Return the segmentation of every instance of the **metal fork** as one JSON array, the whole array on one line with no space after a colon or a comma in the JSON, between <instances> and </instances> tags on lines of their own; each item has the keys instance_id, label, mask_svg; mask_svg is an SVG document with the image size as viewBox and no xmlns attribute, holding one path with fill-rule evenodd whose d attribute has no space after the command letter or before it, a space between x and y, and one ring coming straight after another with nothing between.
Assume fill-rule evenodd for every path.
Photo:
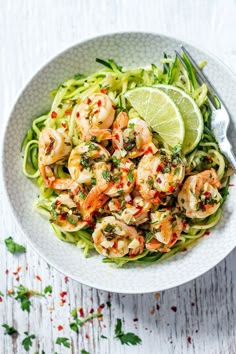
<instances>
[{"instance_id":1,"label":"metal fork","mask_svg":"<svg viewBox=\"0 0 236 354\"><path fill-rule=\"evenodd\" d=\"M230 117L228 112L222 100L214 88L205 75L200 69L195 61L185 47L181 45L180 47L185 55L187 56L191 64L195 71L197 81L201 86L204 82L208 88L208 94L209 104L212 111L211 122L211 129L219 145L220 149L230 163L235 173L236 173L236 157L233 151L232 146L228 139L227 134L230 122ZM178 58L186 69L186 66L184 61L179 53L175 51Z\"/></svg>"}]
</instances>

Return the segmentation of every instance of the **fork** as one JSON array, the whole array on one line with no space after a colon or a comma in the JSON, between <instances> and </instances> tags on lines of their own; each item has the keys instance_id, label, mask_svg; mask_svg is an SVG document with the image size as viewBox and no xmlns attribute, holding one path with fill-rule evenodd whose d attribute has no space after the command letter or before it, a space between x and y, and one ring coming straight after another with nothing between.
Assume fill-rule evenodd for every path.
<instances>
[{"instance_id":1,"label":"fork","mask_svg":"<svg viewBox=\"0 0 236 354\"><path fill-rule=\"evenodd\" d=\"M222 152L230 163L235 173L236 173L236 157L233 151L232 146L227 136L227 132L229 127L230 121L230 117L228 112L222 100L216 91L203 72L201 71L196 62L184 46L181 45L180 47L185 55L188 59L195 71L197 80L199 85L206 84L208 88L208 99L210 107L212 112L211 121L211 129L215 137ZM186 65L180 54L176 50L175 52L178 58L184 67L186 68Z\"/></svg>"}]
</instances>

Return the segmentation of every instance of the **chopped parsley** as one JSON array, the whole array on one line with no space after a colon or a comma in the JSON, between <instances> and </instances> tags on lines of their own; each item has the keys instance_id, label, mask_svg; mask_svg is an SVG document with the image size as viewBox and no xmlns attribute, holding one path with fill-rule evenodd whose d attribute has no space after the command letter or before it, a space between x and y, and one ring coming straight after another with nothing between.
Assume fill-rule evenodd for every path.
<instances>
[{"instance_id":1,"label":"chopped parsley","mask_svg":"<svg viewBox=\"0 0 236 354\"><path fill-rule=\"evenodd\" d=\"M104 229L104 232L108 233L112 233L114 231L115 227L114 225L108 223Z\"/></svg>"},{"instance_id":2,"label":"chopped parsley","mask_svg":"<svg viewBox=\"0 0 236 354\"><path fill-rule=\"evenodd\" d=\"M82 155L81 158L80 163L83 167L88 168L89 166L89 159L86 155Z\"/></svg>"},{"instance_id":3,"label":"chopped parsley","mask_svg":"<svg viewBox=\"0 0 236 354\"><path fill-rule=\"evenodd\" d=\"M112 162L114 166L117 166L122 162L115 156L112 157Z\"/></svg>"},{"instance_id":4,"label":"chopped parsley","mask_svg":"<svg viewBox=\"0 0 236 354\"><path fill-rule=\"evenodd\" d=\"M71 314L73 318L74 322L71 322L69 325L71 329L77 333L79 332L79 327L81 327L86 323L89 321L94 319L95 318L100 318L103 316L102 313L98 312L94 312L85 317L81 318L78 318L77 310L75 309L74 308L71 312Z\"/></svg>"},{"instance_id":5,"label":"chopped parsley","mask_svg":"<svg viewBox=\"0 0 236 354\"><path fill-rule=\"evenodd\" d=\"M129 344L134 345L141 344L142 341L140 337L139 337L135 334L131 332L124 333L122 329L122 324L121 319L117 319L117 321L115 329L115 338L120 340L121 344L124 345L122 344L131 345Z\"/></svg>"},{"instance_id":6,"label":"chopped parsley","mask_svg":"<svg viewBox=\"0 0 236 354\"><path fill-rule=\"evenodd\" d=\"M39 291L30 290L21 284L22 285L16 286L17 290L16 294L14 291L12 294L7 294L10 296L15 296L15 300L19 300L21 304L21 309L24 311L30 312L31 303L30 298L32 296L44 296L44 294L37 292Z\"/></svg>"},{"instance_id":7,"label":"chopped parsley","mask_svg":"<svg viewBox=\"0 0 236 354\"><path fill-rule=\"evenodd\" d=\"M83 199L86 199L86 194L82 191L79 192L79 197Z\"/></svg>"},{"instance_id":8,"label":"chopped parsley","mask_svg":"<svg viewBox=\"0 0 236 354\"><path fill-rule=\"evenodd\" d=\"M82 349L80 354L91 354L84 349Z\"/></svg>"},{"instance_id":9,"label":"chopped parsley","mask_svg":"<svg viewBox=\"0 0 236 354\"><path fill-rule=\"evenodd\" d=\"M30 347L32 347L33 344L32 339L35 339L35 335L34 334L30 335L29 336L28 332L24 332L24 333L26 336L21 343L26 351L29 351Z\"/></svg>"},{"instance_id":10,"label":"chopped parsley","mask_svg":"<svg viewBox=\"0 0 236 354\"><path fill-rule=\"evenodd\" d=\"M24 253L26 252L26 248L23 246L19 244L14 242L13 238L11 236L7 238L4 241L8 251L13 254L18 253Z\"/></svg>"},{"instance_id":11,"label":"chopped parsley","mask_svg":"<svg viewBox=\"0 0 236 354\"><path fill-rule=\"evenodd\" d=\"M57 337L56 342L56 344L63 345L65 347L70 348L71 344L69 340L69 338L65 337Z\"/></svg>"},{"instance_id":12,"label":"chopped parsley","mask_svg":"<svg viewBox=\"0 0 236 354\"><path fill-rule=\"evenodd\" d=\"M133 181L133 176L134 178L133 173L133 171L130 170L128 173L128 179L131 184Z\"/></svg>"},{"instance_id":13,"label":"chopped parsley","mask_svg":"<svg viewBox=\"0 0 236 354\"><path fill-rule=\"evenodd\" d=\"M75 226L77 225L77 220L74 219L71 215L67 214L66 219L69 223Z\"/></svg>"},{"instance_id":14,"label":"chopped parsley","mask_svg":"<svg viewBox=\"0 0 236 354\"><path fill-rule=\"evenodd\" d=\"M13 327L12 327L7 324L2 324L2 327L5 328L5 332L4 334L10 335L10 336L14 334L17 334L15 335L19 334L17 330Z\"/></svg>"},{"instance_id":15,"label":"chopped parsley","mask_svg":"<svg viewBox=\"0 0 236 354\"><path fill-rule=\"evenodd\" d=\"M50 293L51 295L52 291L52 286L51 285L47 285L44 289L44 294Z\"/></svg>"},{"instance_id":16,"label":"chopped parsley","mask_svg":"<svg viewBox=\"0 0 236 354\"><path fill-rule=\"evenodd\" d=\"M108 183L111 179L111 173L108 171L103 171L102 174L103 177Z\"/></svg>"},{"instance_id":17,"label":"chopped parsley","mask_svg":"<svg viewBox=\"0 0 236 354\"><path fill-rule=\"evenodd\" d=\"M145 243L148 243L153 239L154 235L150 232L146 232L145 237Z\"/></svg>"},{"instance_id":18,"label":"chopped parsley","mask_svg":"<svg viewBox=\"0 0 236 354\"><path fill-rule=\"evenodd\" d=\"M96 178L92 177L91 179L91 183L92 185L96 185Z\"/></svg>"}]
</instances>

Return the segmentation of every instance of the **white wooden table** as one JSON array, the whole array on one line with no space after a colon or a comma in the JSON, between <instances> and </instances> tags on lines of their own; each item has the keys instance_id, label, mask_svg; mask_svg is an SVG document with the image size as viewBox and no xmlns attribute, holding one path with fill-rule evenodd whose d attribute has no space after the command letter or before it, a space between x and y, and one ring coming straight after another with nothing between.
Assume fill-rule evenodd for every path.
<instances>
[{"instance_id":1,"label":"white wooden table","mask_svg":"<svg viewBox=\"0 0 236 354\"><path fill-rule=\"evenodd\" d=\"M45 351L46 354L56 353L79 353L84 347L90 354L137 353L153 354L180 353L231 353L236 353L236 250L216 267L201 277L181 287L162 292L159 299L156 294L142 295L123 295L111 294L89 288L70 279L66 282L65 277L47 264L28 246L26 255L12 256L0 242L0 290L5 294L7 290L20 283L31 289L40 289L51 283L54 293L46 299L33 298L31 313L21 311L19 303L5 295L0 303L0 324L7 323L17 328L21 335L13 339L0 328L0 354L25 353L21 345L24 330L37 336L29 353ZM128 30L140 30L162 33L184 39L210 51L218 56L236 72L236 35L235 31L236 11L236 2L232 0L225 1L217 0L182 1L178 0L148 0L144 1L126 0L37 0L0 0L0 69L1 97L0 102L1 134L9 113L17 94L30 78L48 59L69 46L85 38L104 33ZM81 306L86 314L92 308L96 309L100 304L105 304L103 321L95 320L83 327L78 335L69 329L69 311L76 306ZM1 209L0 238L3 239L11 235L20 243L26 243L9 210L1 186L0 195ZM125 330L137 333L142 339L142 346L123 346L113 338L116 318L124 319ZM71 350L55 344L57 336L69 338L72 344ZM60 291L67 291L65 306L60 306ZM18 275L14 275L18 267L22 267ZM107 301L111 302L111 308L106 305ZM58 326L64 327L60 332ZM108 336L104 340L101 335ZM40 281L35 276L41 276Z\"/></svg>"}]
</instances>

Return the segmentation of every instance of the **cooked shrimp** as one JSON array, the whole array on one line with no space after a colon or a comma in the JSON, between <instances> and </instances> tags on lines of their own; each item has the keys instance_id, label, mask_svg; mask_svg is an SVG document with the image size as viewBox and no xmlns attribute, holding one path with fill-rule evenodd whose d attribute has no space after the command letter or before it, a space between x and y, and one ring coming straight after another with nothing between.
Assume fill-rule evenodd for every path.
<instances>
[{"instance_id":1,"label":"cooked shrimp","mask_svg":"<svg viewBox=\"0 0 236 354\"><path fill-rule=\"evenodd\" d=\"M151 132L148 127L147 123L143 120L139 118L134 118L128 121L128 117L125 112L121 112L117 117L113 125L112 137L113 145L115 149L120 151L121 156L126 156L129 158L135 158L141 156L149 149L156 150L155 146L152 142L152 136Z\"/></svg>"},{"instance_id":2,"label":"cooked shrimp","mask_svg":"<svg viewBox=\"0 0 236 354\"><path fill-rule=\"evenodd\" d=\"M51 128L45 128L40 132L39 139L39 150L38 154L39 160L39 170L42 177L45 183L46 187L50 187L55 178L51 165L62 160L67 156L68 156L72 148L71 140L68 136L64 131L60 129L56 130Z\"/></svg>"},{"instance_id":3,"label":"cooked shrimp","mask_svg":"<svg viewBox=\"0 0 236 354\"><path fill-rule=\"evenodd\" d=\"M50 221L55 224L56 224L59 229L63 231L71 232L79 230L86 226L87 224L83 219L79 208L78 195L76 201L72 196L67 193L61 193L56 199L54 203L52 204L52 208L50 214L51 218Z\"/></svg>"},{"instance_id":4,"label":"cooked shrimp","mask_svg":"<svg viewBox=\"0 0 236 354\"><path fill-rule=\"evenodd\" d=\"M146 244L146 248L150 250L157 250L161 252L168 252L170 249L176 242L179 238L184 228L184 223L182 219L178 215L177 210L170 210L166 209L164 210L156 211L155 213L151 213L151 222L150 231L154 234L154 238L150 242Z\"/></svg>"},{"instance_id":5,"label":"cooked shrimp","mask_svg":"<svg viewBox=\"0 0 236 354\"><path fill-rule=\"evenodd\" d=\"M151 203L143 199L140 194L136 192L135 196L127 194L118 198L114 198L109 201L108 206L110 212L118 219L128 224L137 225L144 223L148 220L148 213L151 207Z\"/></svg>"},{"instance_id":6,"label":"cooked shrimp","mask_svg":"<svg viewBox=\"0 0 236 354\"><path fill-rule=\"evenodd\" d=\"M220 206L222 198L218 190L221 186L220 182L215 170L213 168L210 170L206 170L202 172L195 175L189 176L186 180L181 190L178 195L178 202L180 207L187 217L192 218L205 218L214 213Z\"/></svg>"},{"instance_id":7,"label":"cooked shrimp","mask_svg":"<svg viewBox=\"0 0 236 354\"><path fill-rule=\"evenodd\" d=\"M79 130L81 134L81 138L86 141L91 140L92 136L100 137L99 141L105 139L111 139L111 132L107 129L111 127L113 122L115 114L115 110L112 102L110 98L105 94L101 93L97 93L87 98L84 102L75 106L73 110L73 114Z\"/></svg>"},{"instance_id":8,"label":"cooked shrimp","mask_svg":"<svg viewBox=\"0 0 236 354\"><path fill-rule=\"evenodd\" d=\"M114 167L111 171L110 186L103 192L110 197L116 197L120 195L130 193L133 189L135 184L137 171L136 173L135 165L132 161L126 158L124 158L120 160L117 160L116 164Z\"/></svg>"},{"instance_id":9,"label":"cooked shrimp","mask_svg":"<svg viewBox=\"0 0 236 354\"><path fill-rule=\"evenodd\" d=\"M110 171L110 164L107 162L110 156L109 152L105 148L98 144L94 143L87 142L83 142L74 148L71 152L68 162L68 168L72 179L78 183L81 184L91 185L94 180L96 185L96 172L95 166L99 161L102 163L104 171Z\"/></svg>"},{"instance_id":10,"label":"cooked shrimp","mask_svg":"<svg viewBox=\"0 0 236 354\"><path fill-rule=\"evenodd\" d=\"M135 228L127 225L125 223L115 219L112 215L101 219L100 223L97 223L94 231L92 237L94 242L94 246L99 253L107 257L112 258L124 257L127 253L130 256L134 256L142 253L144 246L144 237L138 234Z\"/></svg>"},{"instance_id":11,"label":"cooked shrimp","mask_svg":"<svg viewBox=\"0 0 236 354\"><path fill-rule=\"evenodd\" d=\"M159 149L156 154L149 153L143 156L138 166L137 171L137 181L136 185L140 193L144 199L149 201L154 204L165 204L169 196L177 191L184 177L185 170L183 162L179 156L173 155L165 149Z\"/></svg>"}]
</instances>

